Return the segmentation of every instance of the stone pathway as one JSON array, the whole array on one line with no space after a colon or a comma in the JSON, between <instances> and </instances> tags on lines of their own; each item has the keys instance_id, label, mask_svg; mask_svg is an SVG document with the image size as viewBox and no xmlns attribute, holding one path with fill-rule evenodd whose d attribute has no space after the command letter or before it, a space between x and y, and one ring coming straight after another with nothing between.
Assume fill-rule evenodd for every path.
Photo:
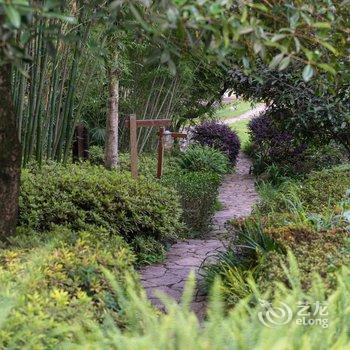
<instances>
[{"instance_id":1,"label":"stone pathway","mask_svg":"<svg viewBox=\"0 0 350 350\"><path fill-rule=\"evenodd\" d=\"M223 123L229 125L242 120L251 119L258 115L262 112L266 110L266 108L267 108L265 104L261 104L256 107L238 116L225 119L222 120Z\"/></svg>"},{"instance_id":2,"label":"stone pathway","mask_svg":"<svg viewBox=\"0 0 350 350\"><path fill-rule=\"evenodd\" d=\"M178 302L180 301L186 280L190 272L193 270L196 276L197 286L196 292L191 307L200 320L204 318L206 306L206 295L201 285L201 278L199 271L201 265L203 261L217 252L225 250L225 243L228 239L225 227L226 221L233 218L242 217L249 215L253 205L257 202L258 198L254 185L254 180L253 176L249 174L251 164L248 158L242 152L239 156L235 173L227 175L220 189L219 196L219 200L224 207L216 213L212 221L213 225L212 230L201 239L189 239L178 242L171 247L167 255L165 262L158 264L146 267L140 270L141 281L151 302L160 309L164 308L161 302L156 295L156 291L160 291L167 294Z\"/></svg>"}]
</instances>

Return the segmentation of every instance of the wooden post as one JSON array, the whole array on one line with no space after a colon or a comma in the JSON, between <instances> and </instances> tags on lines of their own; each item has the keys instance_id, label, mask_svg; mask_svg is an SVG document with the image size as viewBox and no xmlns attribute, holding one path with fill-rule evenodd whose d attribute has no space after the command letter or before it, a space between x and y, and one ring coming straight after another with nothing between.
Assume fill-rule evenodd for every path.
<instances>
[{"instance_id":1,"label":"wooden post","mask_svg":"<svg viewBox=\"0 0 350 350\"><path fill-rule=\"evenodd\" d=\"M88 160L89 158L89 137L87 128L81 123L79 123L75 128L74 135L74 139L72 147L73 157L73 161L76 162L80 160Z\"/></svg>"},{"instance_id":2,"label":"wooden post","mask_svg":"<svg viewBox=\"0 0 350 350\"><path fill-rule=\"evenodd\" d=\"M133 178L138 178L138 164L137 135L137 123L136 116L134 115L130 115L129 123L130 129L130 143L131 163L131 173Z\"/></svg>"},{"instance_id":3,"label":"wooden post","mask_svg":"<svg viewBox=\"0 0 350 350\"><path fill-rule=\"evenodd\" d=\"M160 126L158 136L159 134L158 149L158 155L157 174L157 178L161 178L163 173L163 166L164 148L164 141L163 139L165 128Z\"/></svg>"}]
</instances>

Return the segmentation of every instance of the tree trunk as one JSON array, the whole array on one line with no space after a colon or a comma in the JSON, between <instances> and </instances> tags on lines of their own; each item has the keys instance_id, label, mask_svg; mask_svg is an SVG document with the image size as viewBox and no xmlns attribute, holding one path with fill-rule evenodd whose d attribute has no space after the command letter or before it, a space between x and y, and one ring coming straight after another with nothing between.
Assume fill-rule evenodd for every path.
<instances>
[{"instance_id":1,"label":"tree trunk","mask_svg":"<svg viewBox=\"0 0 350 350\"><path fill-rule=\"evenodd\" d=\"M106 132L105 155L105 167L108 169L112 169L116 167L118 163L118 140L119 112L118 108L119 104L119 79L118 75L116 71L111 70L109 74L109 105L106 126Z\"/></svg>"},{"instance_id":2,"label":"tree trunk","mask_svg":"<svg viewBox=\"0 0 350 350\"><path fill-rule=\"evenodd\" d=\"M3 239L13 234L16 228L18 212L18 203L20 179L21 157L21 148L18 136L16 118L11 95L11 64L0 65L0 239Z\"/></svg>"}]
</instances>

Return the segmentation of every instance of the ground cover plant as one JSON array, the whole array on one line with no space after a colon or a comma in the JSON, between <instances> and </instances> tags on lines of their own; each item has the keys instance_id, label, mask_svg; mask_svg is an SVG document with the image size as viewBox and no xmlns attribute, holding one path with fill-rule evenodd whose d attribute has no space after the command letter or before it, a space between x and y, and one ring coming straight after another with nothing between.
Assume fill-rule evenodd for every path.
<instances>
[{"instance_id":1,"label":"ground cover plant","mask_svg":"<svg viewBox=\"0 0 350 350\"><path fill-rule=\"evenodd\" d=\"M109 232L100 228L91 228L87 230L75 232L66 228L58 227L43 236L28 229L19 229L16 236L12 239L11 244L0 248L0 259L1 263L0 276L1 284L2 316L6 322L2 324L0 332L1 348L55 348L63 337L68 340L71 336L71 332L66 328L70 324L92 319L102 321L107 315L120 325L124 324L122 314L117 295L104 273L104 269L108 269L120 283L124 284L127 278L133 278L137 284L137 276L133 269L135 256L126 242L119 236L110 236Z\"/></svg>"}]
</instances>

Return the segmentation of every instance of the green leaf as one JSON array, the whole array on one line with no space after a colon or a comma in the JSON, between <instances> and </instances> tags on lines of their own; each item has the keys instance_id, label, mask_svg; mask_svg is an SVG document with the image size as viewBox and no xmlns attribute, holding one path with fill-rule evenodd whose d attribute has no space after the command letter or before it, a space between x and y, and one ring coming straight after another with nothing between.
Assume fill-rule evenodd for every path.
<instances>
[{"instance_id":1,"label":"green leaf","mask_svg":"<svg viewBox=\"0 0 350 350\"><path fill-rule=\"evenodd\" d=\"M279 64L283 58L284 57L284 53L279 53L281 54L276 55L271 61L269 65L269 68L272 69L276 68Z\"/></svg>"},{"instance_id":2,"label":"green leaf","mask_svg":"<svg viewBox=\"0 0 350 350\"><path fill-rule=\"evenodd\" d=\"M291 59L290 56L286 56L288 57L283 58L280 63L279 66L278 70L281 71L287 68L290 63Z\"/></svg>"},{"instance_id":3,"label":"green leaf","mask_svg":"<svg viewBox=\"0 0 350 350\"><path fill-rule=\"evenodd\" d=\"M276 42L286 37L286 35L284 34L277 34L273 36L271 40L271 42Z\"/></svg>"},{"instance_id":4,"label":"green leaf","mask_svg":"<svg viewBox=\"0 0 350 350\"><path fill-rule=\"evenodd\" d=\"M7 18L10 22L15 28L19 28L21 24L21 17L18 11L13 6L9 5L4 5L4 10Z\"/></svg>"},{"instance_id":5,"label":"green leaf","mask_svg":"<svg viewBox=\"0 0 350 350\"><path fill-rule=\"evenodd\" d=\"M319 40L320 44L326 48L334 54L337 55L338 53L338 52L332 45L327 42L323 41L320 40L320 42Z\"/></svg>"},{"instance_id":6,"label":"green leaf","mask_svg":"<svg viewBox=\"0 0 350 350\"><path fill-rule=\"evenodd\" d=\"M307 82L311 79L314 74L314 70L313 67L309 64L305 66L302 73L302 76L305 82Z\"/></svg>"},{"instance_id":7,"label":"green leaf","mask_svg":"<svg viewBox=\"0 0 350 350\"><path fill-rule=\"evenodd\" d=\"M150 29L149 25L147 24L141 15L136 7L132 4L130 4L130 9L132 13L135 18L146 31L149 31Z\"/></svg>"},{"instance_id":8,"label":"green leaf","mask_svg":"<svg viewBox=\"0 0 350 350\"><path fill-rule=\"evenodd\" d=\"M49 12L51 13L42 13L41 15L42 17L58 19L70 24L77 24L77 20L75 17L71 16L62 15L57 13Z\"/></svg>"},{"instance_id":9,"label":"green leaf","mask_svg":"<svg viewBox=\"0 0 350 350\"><path fill-rule=\"evenodd\" d=\"M327 22L316 22L312 24L312 27L324 29L329 29L331 28L331 24Z\"/></svg>"},{"instance_id":10,"label":"green leaf","mask_svg":"<svg viewBox=\"0 0 350 350\"><path fill-rule=\"evenodd\" d=\"M259 42L254 42L253 49L255 54L258 54L262 49L262 44Z\"/></svg>"},{"instance_id":11,"label":"green leaf","mask_svg":"<svg viewBox=\"0 0 350 350\"><path fill-rule=\"evenodd\" d=\"M250 27L243 27L238 30L238 34L242 35L245 34L251 33L253 30L253 28L249 26Z\"/></svg>"},{"instance_id":12,"label":"green leaf","mask_svg":"<svg viewBox=\"0 0 350 350\"><path fill-rule=\"evenodd\" d=\"M331 66L329 64L321 63L317 65L319 67L325 71L326 71L334 75L336 74L336 70Z\"/></svg>"},{"instance_id":13,"label":"green leaf","mask_svg":"<svg viewBox=\"0 0 350 350\"><path fill-rule=\"evenodd\" d=\"M168 62L168 66L170 73L174 76L176 75L177 69L177 68L173 60L171 58Z\"/></svg>"},{"instance_id":14,"label":"green leaf","mask_svg":"<svg viewBox=\"0 0 350 350\"><path fill-rule=\"evenodd\" d=\"M248 4L249 7L255 8L265 12L269 12L269 10L265 5L261 4Z\"/></svg>"},{"instance_id":15,"label":"green leaf","mask_svg":"<svg viewBox=\"0 0 350 350\"><path fill-rule=\"evenodd\" d=\"M294 41L297 54L298 53L300 52L301 45L299 39L296 37L294 37Z\"/></svg>"}]
</instances>

